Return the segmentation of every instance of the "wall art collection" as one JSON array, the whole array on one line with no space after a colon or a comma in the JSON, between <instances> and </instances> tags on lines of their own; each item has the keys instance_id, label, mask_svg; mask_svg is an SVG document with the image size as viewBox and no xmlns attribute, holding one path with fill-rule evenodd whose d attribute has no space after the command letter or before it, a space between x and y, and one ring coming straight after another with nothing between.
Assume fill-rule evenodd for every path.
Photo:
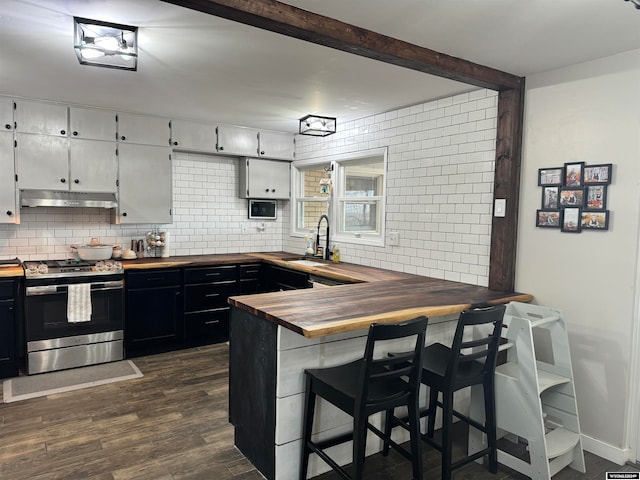
<instances>
[{"instance_id":1,"label":"wall art collection","mask_svg":"<svg viewBox=\"0 0 640 480\"><path fill-rule=\"evenodd\" d=\"M536 211L536 226L542 228L556 228L564 232L579 233L583 230L608 230L610 213L607 209L607 187L611 183L612 169L612 164L587 165L583 162L565 163L563 167L541 168L538 172L538 184L542 189L541 209Z\"/></svg>"}]
</instances>

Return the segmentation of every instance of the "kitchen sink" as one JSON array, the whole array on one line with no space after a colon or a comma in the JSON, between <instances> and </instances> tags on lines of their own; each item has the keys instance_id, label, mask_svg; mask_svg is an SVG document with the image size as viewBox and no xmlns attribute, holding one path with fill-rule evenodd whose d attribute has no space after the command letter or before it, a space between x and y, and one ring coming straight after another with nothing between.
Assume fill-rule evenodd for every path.
<instances>
[{"instance_id":1,"label":"kitchen sink","mask_svg":"<svg viewBox=\"0 0 640 480\"><path fill-rule=\"evenodd\" d=\"M287 262L290 263L303 266L314 267L326 267L327 265L328 264L313 261L311 260L291 260Z\"/></svg>"}]
</instances>

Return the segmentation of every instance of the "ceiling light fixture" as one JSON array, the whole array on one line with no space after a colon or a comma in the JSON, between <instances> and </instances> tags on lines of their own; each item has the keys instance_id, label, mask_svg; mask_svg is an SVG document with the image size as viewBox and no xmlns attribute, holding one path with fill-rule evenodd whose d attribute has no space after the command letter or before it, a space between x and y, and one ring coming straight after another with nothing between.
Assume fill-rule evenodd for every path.
<instances>
[{"instance_id":1,"label":"ceiling light fixture","mask_svg":"<svg viewBox=\"0 0 640 480\"><path fill-rule=\"evenodd\" d=\"M74 17L74 48L80 64L100 66L110 68L129 70L137 71L138 50L137 33L138 27L110 23L78 17Z\"/></svg>"},{"instance_id":2,"label":"ceiling light fixture","mask_svg":"<svg viewBox=\"0 0 640 480\"><path fill-rule=\"evenodd\" d=\"M634 4L636 9L640 9L640 0L624 0L626 1L630 1Z\"/></svg>"},{"instance_id":3,"label":"ceiling light fixture","mask_svg":"<svg viewBox=\"0 0 640 480\"><path fill-rule=\"evenodd\" d=\"M313 115L308 115L300 119L299 124L299 133L303 135L320 136L325 136L336 133L336 118Z\"/></svg>"}]
</instances>

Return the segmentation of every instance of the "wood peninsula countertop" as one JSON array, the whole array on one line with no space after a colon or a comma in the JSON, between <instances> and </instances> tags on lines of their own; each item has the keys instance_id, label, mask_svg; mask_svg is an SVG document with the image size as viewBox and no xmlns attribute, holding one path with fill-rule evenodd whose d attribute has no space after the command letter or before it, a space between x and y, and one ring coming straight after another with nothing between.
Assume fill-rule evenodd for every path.
<instances>
[{"instance_id":1,"label":"wood peninsula countertop","mask_svg":"<svg viewBox=\"0 0 640 480\"><path fill-rule=\"evenodd\" d=\"M507 303L511 301L529 302L534 298L530 294L494 291L478 286L345 263L329 263L325 266L312 267L288 263L286 254L252 254L260 257L266 262L307 272L311 274L358 283L331 287L229 297L229 302L232 306L245 310L256 316L278 324L308 338L312 338L367 328L373 322L393 322L406 320L422 315L433 317L458 313L474 305Z\"/></svg>"},{"instance_id":2,"label":"wood peninsula countertop","mask_svg":"<svg viewBox=\"0 0 640 480\"><path fill-rule=\"evenodd\" d=\"M14 265L9 266L4 266L0 267L0 278L20 277L24 276L24 271L22 266Z\"/></svg>"}]
</instances>

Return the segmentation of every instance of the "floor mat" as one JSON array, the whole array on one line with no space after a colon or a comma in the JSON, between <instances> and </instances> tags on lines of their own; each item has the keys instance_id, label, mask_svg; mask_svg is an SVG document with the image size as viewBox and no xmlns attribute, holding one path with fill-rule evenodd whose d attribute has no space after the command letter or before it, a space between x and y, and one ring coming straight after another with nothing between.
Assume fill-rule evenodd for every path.
<instances>
[{"instance_id":1,"label":"floor mat","mask_svg":"<svg viewBox=\"0 0 640 480\"><path fill-rule=\"evenodd\" d=\"M3 381L3 402L7 403L59 393L136 378L144 376L131 360L121 361L89 366L67 370L13 378Z\"/></svg>"}]
</instances>

